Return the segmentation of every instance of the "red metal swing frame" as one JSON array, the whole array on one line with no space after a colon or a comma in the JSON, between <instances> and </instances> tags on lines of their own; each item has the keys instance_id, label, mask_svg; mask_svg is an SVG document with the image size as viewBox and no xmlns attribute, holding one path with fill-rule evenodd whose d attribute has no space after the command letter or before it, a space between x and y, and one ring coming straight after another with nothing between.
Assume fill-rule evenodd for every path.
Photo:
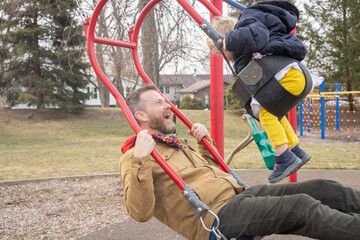
<instances>
[{"instance_id":1,"label":"red metal swing frame","mask_svg":"<svg viewBox=\"0 0 360 240\"><path fill-rule=\"evenodd\" d=\"M91 17L87 19L84 25L84 30L87 40L87 45L89 58L95 72L99 78L114 97L119 105L132 128L136 134L141 130L134 117L127 105L124 99L104 73L100 67L95 54L94 43L104 44L131 49L135 66L140 76L146 84L154 84L146 74L141 65L138 52L138 38L141 25L146 16L151 9L162 0L151 0L145 7L140 14L138 19L133 27L130 28L129 35L130 42L97 37L95 35L95 27L100 13L108 0L100 0L95 8ZM185 188L185 183L171 168L155 149L151 154L157 162L179 187L183 192ZM228 173L231 171L223 159L206 138L202 138L202 142L220 166L220 169ZM203 23L203 19L189 3L185 0L176 0L187 12L194 20L197 24L201 25ZM190 120L185 117L171 102L164 97L162 93L158 90L162 97L163 96L167 103L171 105L171 110L190 130L193 125ZM211 3L207 0L197 0L201 3L209 10L212 15L217 16L222 15L220 11Z\"/></svg>"}]
</instances>

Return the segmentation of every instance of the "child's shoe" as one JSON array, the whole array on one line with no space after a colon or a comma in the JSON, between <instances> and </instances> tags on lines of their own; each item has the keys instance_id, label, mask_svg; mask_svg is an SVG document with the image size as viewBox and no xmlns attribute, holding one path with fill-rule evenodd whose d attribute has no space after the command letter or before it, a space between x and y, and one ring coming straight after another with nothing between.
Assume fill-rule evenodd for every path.
<instances>
[{"instance_id":1,"label":"child's shoe","mask_svg":"<svg viewBox=\"0 0 360 240\"><path fill-rule=\"evenodd\" d=\"M270 183L275 183L280 181L286 177L297 171L300 167L302 163L302 160L300 159L293 153L288 149L286 151L279 155L279 156L275 155L275 163L273 172L272 172L268 178Z\"/></svg>"},{"instance_id":2,"label":"child's shoe","mask_svg":"<svg viewBox=\"0 0 360 240\"><path fill-rule=\"evenodd\" d=\"M311 158L311 155L306 152L299 147L299 145L297 145L290 149L291 153L292 152L299 158L302 160L301 166L300 167L307 163Z\"/></svg>"}]
</instances>

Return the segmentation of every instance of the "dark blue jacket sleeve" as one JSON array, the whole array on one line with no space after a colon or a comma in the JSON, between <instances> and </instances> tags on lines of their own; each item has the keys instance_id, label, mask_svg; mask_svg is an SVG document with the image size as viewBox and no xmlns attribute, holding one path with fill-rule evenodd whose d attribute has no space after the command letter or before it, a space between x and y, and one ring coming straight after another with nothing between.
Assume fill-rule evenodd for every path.
<instances>
[{"instance_id":1,"label":"dark blue jacket sleeve","mask_svg":"<svg viewBox=\"0 0 360 240\"><path fill-rule=\"evenodd\" d=\"M266 48L267 52L272 52L276 54L277 55L282 55L291 57L300 61L302 61L305 57L307 51L305 46L300 39L298 39L295 35L289 34L282 36L275 40L269 42Z\"/></svg>"},{"instance_id":2,"label":"dark blue jacket sleeve","mask_svg":"<svg viewBox=\"0 0 360 240\"><path fill-rule=\"evenodd\" d=\"M241 26L236 29L229 31L226 35L225 41L227 50L233 52L250 53L258 52L268 43L269 39L269 31L265 25L261 22L255 18L247 18L243 23L244 26Z\"/></svg>"}]
</instances>

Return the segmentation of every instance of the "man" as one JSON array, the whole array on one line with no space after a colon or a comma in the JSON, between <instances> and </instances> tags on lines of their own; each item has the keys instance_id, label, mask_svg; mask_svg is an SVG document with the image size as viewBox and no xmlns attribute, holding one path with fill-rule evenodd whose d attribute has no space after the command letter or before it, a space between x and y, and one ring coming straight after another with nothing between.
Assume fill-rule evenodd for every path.
<instances>
[{"instance_id":1,"label":"man","mask_svg":"<svg viewBox=\"0 0 360 240\"><path fill-rule=\"evenodd\" d=\"M180 138L166 135L173 133L176 127L171 118L170 106L152 85L147 85L129 95L127 102L142 130L138 133L135 143L131 141L126 144L125 152L120 161L120 172L122 180L127 211L135 221L144 222L154 217L185 237L189 239L210 239L210 234L202 226L194 211L177 186L151 156L151 152L155 148L176 173L194 190L199 197L213 212L218 213L220 221L220 231L229 239L244 236L261 236L275 233L282 234L297 234L319 239L360 239L360 191L344 187L337 182L324 180L316 180L299 183L272 185L258 185L247 188L238 185L231 175L221 171L212 157L200 141L204 137L211 141L208 131L203 125L196 123L188 133L198 141L198 154ZM202 216L206 227L211 228L215 217L207 212Z\"/></svg>"}]
</instances>

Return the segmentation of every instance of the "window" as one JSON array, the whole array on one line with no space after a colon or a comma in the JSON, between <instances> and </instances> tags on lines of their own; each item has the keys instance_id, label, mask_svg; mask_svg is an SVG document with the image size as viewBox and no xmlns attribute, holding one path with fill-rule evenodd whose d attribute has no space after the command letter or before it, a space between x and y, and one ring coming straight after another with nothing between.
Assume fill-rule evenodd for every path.
<instances>
[{"instance_id":1,"label":"window","mask_svg":"<svg viewBox=\"0 0 360 240\"><path fill-rule=\"evenodd\" d=\"M93 92L92 98L94 99L97 99L98 97L98 93L97 88L95 88L94 87Z\"/></svg>"},{"instance_id":2,"label":"window","mask_svg":"<svg viewBox=\"0 0 360 240\"><path fill-rule=\"evenodd\" d=\"M205 104L206 106L209 105L209 96L207 93L205 96Z\"/></svg>"},{"instance_id":3,"label":"window","mask_svg":"<svg viewBox=\"0 0 360 240\"><path fill-rule=\"evenodd\" d=\"M162 86L160 86L160 89L159 89L161 93L165 94L164 93L164 87Z\"/></svg>"},{"instance_id":4,"label":"window","mask_svg":"<svg viewBox=\"0 0 360 240\"><path fill-rule=\"evenodd\" d=\"M165 93L168 94L170 93L170 88L171 87L167 86L165 88Z\"/></svg>"}]
</instances>

